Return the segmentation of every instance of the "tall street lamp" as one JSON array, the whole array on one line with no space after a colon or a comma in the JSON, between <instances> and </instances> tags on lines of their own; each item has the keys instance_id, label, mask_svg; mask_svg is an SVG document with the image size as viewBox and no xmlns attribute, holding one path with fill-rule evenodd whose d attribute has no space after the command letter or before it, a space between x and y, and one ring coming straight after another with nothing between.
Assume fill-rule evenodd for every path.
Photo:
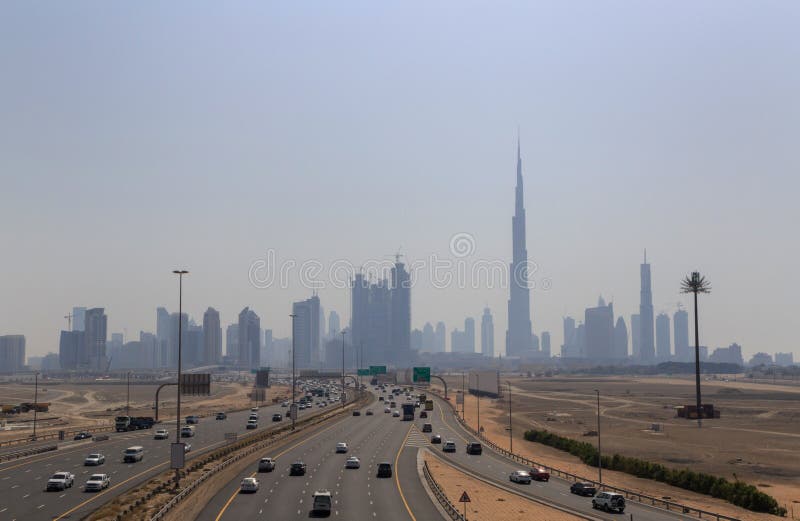
<instances>
[{"instance_id":1,"label":"tall street lamp","mask_svg":"<svg viewBox=\"0 0 800 521\"><path fill-rule=\"evenodd\" d=\"M129 370L127 373L127 389L126 410L126 416L130 417L130 381L131 373Z\"/></svg>"},{"instance_id":2,"label":"tall street lamp","mask_svg":"<svg viewBox=\"0 0 800 521\"><path fill-rule=\"evenodd\" d=\"M176 416L176 432L175 443L180 445L181 396L181 381L182 359L182 277L190 272L186 270L173 270L173 274L178 275L179 281L179 299L178 328L178 369L177 376L178 382ZM180 468L175 468L175 484L176 490L179 486L180 476Z\"/></svg>"},{"instance_id":3,"label":"tall street lamp","mask_svg":"<svg viewBox=\"0 0 800 521\"><path fill-rule=\"evenodd\" d=\"M291 380L292 384L292 399L290 407L290 415L292 422L292 430L295 430L295 423L297 412L297 408L295 398L295 390L296 386L295 377L295 329L295 321L297 314L292 313L290 316L292 320L292 376Z\"/></svg>"},{"instance_id":4,"label":"tall street lamp","mask_svg":"<svg viewBox=\"0 0 800 521\"><path fill-rule=\"evenodd\" d=\"M508 404L509 424L508 428L509 434L509 443L510 447L509 452L513 453L513 446L512 423L512 407L511 400L512 396L511 391L511 385L509 381L507 381L508 393Z\"/></svg>"},{"instance_id":5,"label":"tall street lamp","mask_svg":"<svg viewBox=\"0 0 800 521\"><path fill-rule=\"evenodd\" d=\"M602 467L601 444L600 419L600 397L599 390L595 389L595 391L597 398L597 424L598 446L598 480L600 485L602 486Z\"/></svg>"},{"instance_id":6,"label":"tall street lamp","mask_svg":"<svg viewBox=\"0 0 800 521\"><path fill-rule=\"evenodd\" d=\"M481 430L480 419L480 391L479 378L479 374L476 374L476 391L477 413L477 426L478 436L480 437Z\"/></svg>"},{"instance_id":7,"label":"tall street lamp","mask_svg":"<svg viewBox=\"0 0 800 521\"><path fill-rule=\"evenodd\" d=\"M342 363L341 386L342 391L341 404L343 409L345 405L345 364L345 338L346 330L341 330L342 340Z\"/></svg>"},{"instance_id":8,"label":"tall street lamp","mask_svg":"<svg viewBox=\"0 0 800 521\"><path fill-rule=\"evenodd\" d=\"M33 433L32 438L35 442L36 438L37 421L38 405L38 377L40 373L36 371L35 376L35 387L34 408L34 412Z\"/></svg>"}]
</instances>

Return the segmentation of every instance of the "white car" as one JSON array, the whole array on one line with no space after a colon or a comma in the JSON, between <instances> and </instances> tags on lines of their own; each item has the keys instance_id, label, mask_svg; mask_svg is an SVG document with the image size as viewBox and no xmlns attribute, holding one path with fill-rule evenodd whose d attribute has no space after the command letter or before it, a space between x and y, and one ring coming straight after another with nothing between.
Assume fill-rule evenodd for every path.
<instances>
[{"instance_id":1,"label":"white car","mask_svg":"<svg viewBox=\"0 0 800 521\"><path fill-rule=\"evenodd\" d=\"M89 492L100 491L109 487L110 483L110 479L107 474L94 474L89 477L84 487L84 491Z\"/></svg>"},{"instance_id":2,"label":"white car","mask_svg":"<svg viewBox=\"0 0 800 521\"><path fill-rule=\"evenodd\" d=\"M359 469L360 467L360 459L355 456L350 456L346 461L345 467L348 469Z\"/></svg>"},{"instance_id":3,"label":"white car","mask_svg":"<svg viewBox=\"0 0 800 521\"><path fill-rule=\"evenodd\" d=\"M258 426L258 421L254 419L249 419L246 425L247 430L248 429L256 429Z\"/></svg>"},{"instance_id":4,"label":"white car","mask_svg":"<svg viewBox=\"0 0 800 521\"><path fill-rule=\"evenodd\" d=\"M90 454L85 458L84 463L85 466L97 466L102 465L105 461L105 456L101 454L97 453L92 453L94 454Z\"/></svg>"},{"instance_id":5,"label":"white car","mask_svg":"<svg viewBox=\"0 0 800 521\"><path fill-rule=\"evenodd\" d=\"M159 440L167 439L169 438L169 434L167 430L165 429L157 429L154 434L154 439Z\"/></svg>"},{"instance_id":6,"label":"white car","mask_svg":"<svg viewBox=\"0 0 800 521\"><path fill-rule=\"evenodd\" d=\"M284 401L281 405L281 407L285 407L284 408L289 406L289 402L288 401Z\"/></svg>"},{"instance_id":7,"label":"white car","mask_svg":"<svg viewBox=\"0 0 800 521\"><path fill-rule=\"evenodd\" d=\"M532 479L530 473L526 471L522 470L518 470L511 473L510 478L509 476L510 481L517 483L530 484Z\"/></svg>"},{"instance_id":8,"label":"white car","mask_svg":"<svg viewBox=\"0 0 800 521\"><path fill-rule=\"evenodd\" d=\"M276 464L274 459L268 457L264 457L259 460L258 469L259 472L272 472L275 468Z\"/></svg>"},{"instance_id":9,"label":"white car","mask_svg":"<svg viewBox=\"0 0 800 521\"><path fill-rule=\"evenodd\" d=\"M259 482L256 478L250 477L246 477L241 481L240 488L241 493L254 493L258 491L259 487Z\"/></svg>"},{"instance_id":10,"label":"white car","mask_svg":"<svg viewBox=\"0 0 800 521\"><path fill-rule=\"evenodd\" d=\"M185 443L184 446L184 451L185 453L191 451L192 447L192 445L188 443Z\"/></svg>"},{"instance_id":11,"label":"white car","mask_svg":"<svg viewBox=\"0 0 800 521\"><path fill-rule=\"evenodd\" d=\"M391 408L389 407L385 407L384 409L384 413L391 413Z\"/></svg>"},{"instance_id":12,"label":"white car","mask_svg":"<svg viewBox=\"0 0 800 521\"><path fill-rule=\"evenodd\" d=\"M395 417L400 417L400 413L399 410L395 410L392 412L392 416Z\"/></svg>"},{"instance_id":13,"label":"white car","mask_svg":"<svg viewBox=\"0 0 800 521\"><path fill-rule=\"evenodd\" d=\"M336 444L336 447L335 452L338 453L347 453L348 451L348 447L346 443L344 442L340 442Z\"/></svg>"}]
</instances>

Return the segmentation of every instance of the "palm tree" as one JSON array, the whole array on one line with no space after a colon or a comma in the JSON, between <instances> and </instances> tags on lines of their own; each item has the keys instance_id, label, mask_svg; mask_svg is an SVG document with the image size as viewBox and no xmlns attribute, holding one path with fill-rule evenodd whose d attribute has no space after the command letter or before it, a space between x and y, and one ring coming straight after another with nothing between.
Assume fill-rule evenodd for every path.
<instances>
[{"instance_id":1,"label":"palm tree","mask_svg":"<svg viewBox=\"0 0 800 521\"><path fill-rule=\"evenodd\" d=\"M710 293L711 289L710 283L698 272L693 272L681 281L681 293L693 293L694 297L695 346L696 384L696 403L698 418L698 427L702 426L701 392L700 389L700 365L699 342L698 309L698 293Z\"/></svg>"}]
</instances>

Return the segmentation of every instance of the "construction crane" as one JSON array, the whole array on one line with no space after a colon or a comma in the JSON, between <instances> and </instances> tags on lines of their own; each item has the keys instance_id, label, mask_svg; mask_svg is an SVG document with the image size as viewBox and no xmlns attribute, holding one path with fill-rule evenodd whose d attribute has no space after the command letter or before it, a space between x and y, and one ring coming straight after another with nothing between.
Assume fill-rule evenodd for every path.
<instances>
[{"instance_id":1,"label":"construction crane","mask_svg":"<svg viewBox=\"0 0 800 521\"><path fill-rule=\"evenodd\" d=\"M73 314L69 314L62 317L68 321L68 327L67 331L71 331L71 319L73 318Z\"/></svg>"}]
</instances>

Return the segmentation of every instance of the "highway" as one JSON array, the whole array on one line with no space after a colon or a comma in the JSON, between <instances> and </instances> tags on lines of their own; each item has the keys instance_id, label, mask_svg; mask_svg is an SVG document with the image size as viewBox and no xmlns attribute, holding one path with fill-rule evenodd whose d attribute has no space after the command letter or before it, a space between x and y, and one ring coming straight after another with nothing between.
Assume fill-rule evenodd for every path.
<instances>
[{"instance_id":1,"label":"highway","mask_svg":"<svg viewBox=\"0 0 800 521\"><path fill-rule=\"evenodd\" d=\"M115 496L139 484L169 468L169 451L175 435L175 424L173 420L155 425L154 429L110 434L107 441L83 441L61 444L59 450L0 464L0 521L79 519ZM194 437L182 439L193 446L187 460L204 450L218 447L226 443L225 433L234 432L241 434L252 432L245 429L249 410L228 414L227 420L215 420L213 416L201 418ZM75 486L62 492L44 492L48 477L58 471L68 471L75 474ZM99 493L89 493L82 490L83 485L91 473L107 473L111 478L111 488ZM289 409L275 405L259 407L259 431L285 424L288 420L278 423L271 420L273 412L287 413ZM132 445L144 446L144 459L136 463L122 463L122 452ZM95 467L84 467L83 462L86 455L98 451L106 456L106 464ZM157 428L166 428L170 434L169 440L153 440L153 434ZM307 409L299 412L299 417L330 410L335 404L324 408Z\"/></svg>"},{"instance_id":2,"label":"highway","mask_svg":"<svg viewBox=\"0 0 800 521\"><path fill-rule=\"evenodd\" d=\"M363 409L360 417L349 416L309 431L302 440L287 442L253 458L251 466L231 480L211 501L198 518L202 521L234 521L242 519L302 519L310 517L313 492L327 488L333 496L332 518L391 521L424 521L442 519L440 514L423 488L418 475L416 458L418 447L428 443L424 437L411 434L414 423L402 421L384 413L383 403L377 401ZM260 482L259 492L251 494L239 494L240 479L254 475ZM261 457L277 458L277 466L274 472L257 473L257 460ZM289 476L288 466L297 459L306 463L309 472L304 476ZM393 474L392 478L378 478L376 470L380 462L392 463ZM361 460L361 469L345 469L345 461L352 454ZM344 441L350 446L347 454L335 454L335 444ZM368 408L375 412L371 417L364 413Z\"/></svg>"},{"instance_id":3,"label":"highway","mask_svg":"<svg viewBox=\"0 0 800 521\"><path fill-rule=\"evenodd\" d=\"M429 436L437 434L442 436L443 441L450 440L454 441L457 449L455 453L442 453L442 445L429 445L432 451L445 460L464 470L467 470L493 483L512 489L528 497L542 500L596 518L612 520L628 519L662 521L673 521L677 519L696 519L674 512L669 512L626 500L626 507L624 517L617 513L606 513L592 508L591 498L575 495L569 492L570 482L552 476L549 482L540 482L534 481L529 485L513 483L509 479L509 475L515 470L528 470L519 463L513 462L492 451L484 445L482 455L467 455L465 450L467 442L478 441L471 435L456 421L452 408L439 398L434 396L435 406L434 411L428 412L429 418L415 420L421 431L422 425L427 422L432 424L433 431Z\"/></svg>"}]
</instances>

